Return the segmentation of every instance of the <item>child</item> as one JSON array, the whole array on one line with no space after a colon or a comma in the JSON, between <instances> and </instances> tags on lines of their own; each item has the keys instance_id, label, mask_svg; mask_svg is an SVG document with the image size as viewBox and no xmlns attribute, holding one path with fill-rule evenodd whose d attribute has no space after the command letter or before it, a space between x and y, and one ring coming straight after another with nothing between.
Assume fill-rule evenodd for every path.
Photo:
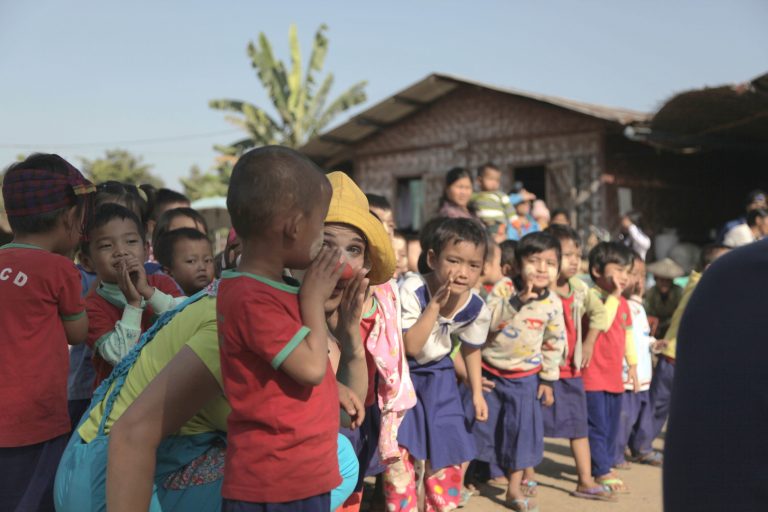
<instances>
[{"instance_id":1,"label":"child","mask_svg":"<svg viewBox=\"0 0 768 512\"><path fill-rule=\"evenodd\" d=\"M233 170L226 204L234 227L243 244L239 270L223 272L217 302L223 386L232 408L227 421L228 439L222 493L222 510L298 510L326 512L330 509L330 492L341 480L336 452L339 424L338 393L328 353L328 340L324 304L334 290L343 270L340 250L323 250L323 228L331 197L330 182L315 164L292 149L268 145L242 155ZM284 268L307 269L300 291L296 281L284 275Z\"/></svg>"},{"instance_id":2,"label":"child","mask_svg":"<svg viewBox=\"0 0 768 512\"><path fill-rule=\"evenodd\" d=\"M511 201L516 211L517 215L516 219L508 225L507 232L507 239L519 240L524 236L530 233L537 232L540 228L537 222L531 214L531 200L529 195L523 191L524 193L511 195Z\"/></svg>"},{"instance_id":3,"label":"child","mask_svg":"<svg viewBox=\"0 0 768 512\"><path fill-rule=\"evenodd\" d=\"M515 259L515 253L518 243L516 240L506 240L499 245L501 273L501 279L495 283L488 296L487 301L494 297L506 299L511 297L515 292L514 278L518 276L517 265Z\"/></svg>"},{"instance_id":4,"label":"child","mask_svg":"<svg viewBox=\"0 0 768 512\"><path fill-rule=\"evenodd\" d=\"M370 212L379 219L386 229L388 236L394 239L396 226L391 204L384 196L373 194L365 194L367 200L368 200Z\"/></svg>"},{"instance_id":5,"label":"child","mask_svg":"<svg viewBox=\"0 0 768 512\"><path fill-rule=\"evenodd\" d=\"M181 228L167 232L161 236L155 249L155 255L164 272L176 281L186 296L190 296L207 286L214 279L214 267L212 246L208 237L196 229L190 228Z\"/></svg>"},{"instance_id":6,"label":"child","mask_svg":"<svg viewBox=\"0 0 768 512\"><path fill-rule=\"evenodd\" d=\"M390 510L414 510L418 509L417 478L414 466L415 461L426 461L427 466L423 476L427 509L440 511L454 509L460 500L461 482L461 464L473 459L475 454L474 443L464 421L464 411L450 354L452 346L451 335L456 334L462 342L462 353L466 362L476 420L485 422L487 410L481 387L481 365L479 348L486 340L490 318L490 313L482 300L472 289L479 279L485 257L487 236L480 224L471 219L456 218L445 220L436 226L424 245L427 249L426 262L431 271L423 276L411 276L400 286L405 350L409 357L411 376L417 396L417 405L407 413L399 431L398 439L402 455L401 461L389 466L385 472L385 495Z\"/></svg>"},{"instance_id":7,"label":"child","mask_svg":"<svg viewBox=\"0 0 768 512\"><path fill-rule=\"evenodd\" d=\"M618 242L600 242L589 252L589 271L598 292L606 307L608 328L599 334L595 343L595 348L589 363L582 371L587 400L588 433L593 475L598 483L607 487L614 492L628 492L624 482L611 471L615 458L615 446L621 410L621 400L624 392L623 365L625 357L629 366L629 382L636 386L637 381L636 370L637 362L631 316L627 302L620 294L627 286L634 259L631 249Z\"/></svg>"},{"instance_id":8,"label":"child","mask_svg":"<svg viewBox=\"0 0 768 512\"><path fill-rule=\"evenodd\" d=\"M517 215L507 195L500 192L501 184L501 171L491 163L487 163L478 167L476 178L480 191L474 194L472 198L477 210L476 215L485 225L490 237L497 243L506 239L507 226L516 219Z\"/></svg>"},{"instance_id":9,"label":"child","mask_svg":"<svg viewBox=\"0 0 768 512\"><path fill-rule=\"evenodd\" d=\"M168 276L161 274L147 275L143 263L146 258L147 246L141 222L135 214L123 206L109 203L103 205L97 210L88 233L88 241L81 244L81 254L84 264L95 271L100 281L99 285L88 294L86 301L89 323L87 343L94 353L92 361L96 372L95 387L108 376L114 366L128 353L138 340L142 332L151 326L157 316L171 308L179 302L173 298L179 296L178 287Z\"/></svg>"},{"instance_id":10,"label":"child","mask_svg":"<svg viewBox=\"0 0 768 512\"><path fill-rule=\"evenodd\" d=\"M616 445L615 468L627 469L631 466L625 459L625 448L629 448L632 459L654 466L661 466L661 455L646 448L650 446L653 439L652 426L652 413L649 392L652 375L651 345L650 326L643 305L643 298L646 275L645 263L636 252L634 264L630 277L629 285L623 292L624 297L628 300L637 355L637 388L629 380L629 368L625 361L624 368L625 391L623 395L619 427Z\"/></svg>"},{"instance_id":11,"label":"child","mask_svg":"<svg viewBox=\"0 0 768 512\"><path fill-rule=\"evenodd\" d=\"M587 404L581 370L589 364L599 332L606 329L607 311L595 290L591 289L578 277L581 261L581 241L577 232L569 226L553 224L545 231L559 240L562 253L560 273L552 288L562 301L564 322L567 339L566 356L560 368L560 378L553 383L554 405L542 410L545 437L569 439L576 466L578 481L573 496L587 499L608 500L612 498L612 493L597 485L591 474L590 448L588 439ZM588 328L585 337L583 331L583 323ZM531 475L529 483L535 482Z\"/></svg>"},{"instance_id":12,"label":"child","mask_svg":"<svg viewBox=\"0 0 768 512\"><path fill-rule=\"evenodd\" d=\"M399 232L395 232L392 245L395 252L396 264L395 277L398 282L398 286L404 280L405 276L408 272L408 266L407 243L406 239L403 234Z\"/></svg>"},{"instance_id":13,"label":"child","mask_svg":"<svg viewBox=\"0 0 768 512\"><path fill-rule=\"evenodd\" d=\"M485 301L496 284L503 279L501 260L502 256L500 246L494 242L489 240L487 257L484 263L482 274L476 290Z\"/></svg>"},{"instance_id":14,"label":"child","mask_svg":"<svg viewBox=\"0 0 768 512\"><path fill-rule=\"evenodd\" d=\"M559 272L561 256L560 244L556 238L546 233L535 233L523 237L516 249L516 262L521 271L518 292L507 299L493 297L489 302L492 318L489 340L482 350L484 377L493 382L493 389L486 393L489 415L487 427L476 426L479 449L478 459L507 471L508 485L505 502L509 508L519 511L536 510L536 504L525 496L521 488L524 468L535 467L543 458L543 429L541 405L551 406L553 402L552 386L559 376L559 366L566 344L561 300L549 290Z\"/></svg>"},{"instance_id":15,"label":"child","mask_svg":"<svg viewBox=\"0 0 768 512\"><path fill-rule=\"evenodd\" d=\"M0 349L0 401L3 405L0 417L0 510L53 510L52 490L55 473L70 432L70 421L67 410L68 343L74 345L84 343L88 329L88 322L81 293L80 275L70 257L78 245L93 198L94 186L76 169L57 154L35 154L9 168L5 174L2 190L5 207L14 236L12 243L0 247L0 326L4 334Z\"/></svg>"},{"instance_id":16,"label":"child","mask_svg":"<svg viewBox=\"0 0 768 512\"><path fill-rule=\"evenodd\" d=\"M183 228L190 228L195 229L206 235L208 234L208 227L204 218L200 213L193 209L188 207L181 207L168 210L160 216L155 226L151 240L154 247L160 237L166 233L173 230Z\"/></svg>"}]
</instances>

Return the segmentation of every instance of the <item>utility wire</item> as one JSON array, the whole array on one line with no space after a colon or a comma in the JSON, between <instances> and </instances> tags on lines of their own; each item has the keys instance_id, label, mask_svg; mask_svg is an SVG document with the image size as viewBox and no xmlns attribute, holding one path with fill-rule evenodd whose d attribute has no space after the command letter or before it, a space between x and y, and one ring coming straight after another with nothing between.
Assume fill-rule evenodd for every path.
<instances>
[{"instance_id":1,"label":"utility wire","mask_svg":"<svg viewBox=\"0 0 768 512\"><path fill-rule=\"evenodd\" d=\"M43 147L64 148L62 149L73 148L98 147L129 145L154 144L205 138L220 135L227 135L237 133L243 133L242 129L230 129L213 132L201 133L184 135L143 139L102 142L76 143L53 144L47 143L32 144L26 143L4 143L0 142L0 148L9 149L34 149Z\"/></svg>"}]
</instances>

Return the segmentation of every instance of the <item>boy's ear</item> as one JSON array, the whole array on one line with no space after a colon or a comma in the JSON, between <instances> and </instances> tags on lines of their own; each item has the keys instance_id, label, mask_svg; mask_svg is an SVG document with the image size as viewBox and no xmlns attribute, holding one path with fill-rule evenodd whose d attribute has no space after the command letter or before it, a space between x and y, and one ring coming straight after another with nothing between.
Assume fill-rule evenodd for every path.
<instances>
[{"instance_id":1,"label":"boy's ear","mask_svg":"<svg viewBox=\"0 0 768 512\"><path fill-rule=\"evenodd\" d=\"M305 217L303 213L297 209L284 218L283 231L284 235L291 240L295 240L299 237L302 227L303 221Z\"/></svg>"},{"instance_id":2,"label":"boy's ear","mask_svg":"<svg viewBox=\"0 0 768 512\"><path fill-rule=\"evenodd\" d=\"M600 271L595 267L590 270L590 276L592 277L593 281L595 281L603 276L602 272Z\"/></svg>"},{"instance_id":3,"label":"boy's ear","mask_svg":"<svg viewBox=\"0 0 768 512\"><path fill-rule=\"evenodd\" d=\"M74 229L80 229L81 222L81 213L76 205L70 207L61 217L61 221L63 225L68 232Z\"/></svg>"},{"instance_id":4,"label":"boy's ear","mask_svg":"<svg viewBox=\"0 0 768 512\"><path fill-rule=\"evenodd\" d=\"M173 278L173 274L171 268L166 266L162 266L161 268L162 272L172 278Z\"/></svg>"},{"instance_id":5,"label":"boy's ear","mask_svg":"<svg viewBox=\"0 0 768 512\"><path fill-rule=\"evenodd\" d=\"M437 262L437 256L434 250L433 249L429 249L427 253L427 257L426 260L427 264L430 269L434 270L435 266Z\"/></svg>"},{"instance_id":6,"label":"boy's ear","mask_svg":"<svg viewBox=\"0 0 768 512\"><path fill-rule=\"evenodd\" d=\"M79 258L81 266L89 273L95 273L93 262L90 256L81 251L79 254Z\"/></svg>"}]
</instances>

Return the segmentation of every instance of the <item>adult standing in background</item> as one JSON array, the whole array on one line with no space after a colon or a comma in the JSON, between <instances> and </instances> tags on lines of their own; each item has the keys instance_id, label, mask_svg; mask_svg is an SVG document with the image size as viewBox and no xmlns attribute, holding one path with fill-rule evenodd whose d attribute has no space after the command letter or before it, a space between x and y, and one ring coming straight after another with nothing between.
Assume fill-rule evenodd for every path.
<instances>
[{"instance_id":1,"label":"adult standing in background","mask_svg":"<svg viewBox=\"0 0 768 512\"><path fill-rule=\"evenodd\" d=\"M642 220L642 214L637 211L632 211L625 214L621 220L621 231L619 237L624 244L638 254L645 262L647 253L651 245L651 239L642 231L640 227Z\"/></svg>"},{"instance_id":2,"label":"adult standing in background","mask_svg":"<svg viewBox=\"0 0 768 512\"><path fill-rule=\"evenodd\" d=\"M453 167L446 175L446 180L444 192L440 202L438 216L452 218L476 218L474 205L470 202L473 192L472 177L469 171L460 167Z\"/></svg>"}]
</instances>

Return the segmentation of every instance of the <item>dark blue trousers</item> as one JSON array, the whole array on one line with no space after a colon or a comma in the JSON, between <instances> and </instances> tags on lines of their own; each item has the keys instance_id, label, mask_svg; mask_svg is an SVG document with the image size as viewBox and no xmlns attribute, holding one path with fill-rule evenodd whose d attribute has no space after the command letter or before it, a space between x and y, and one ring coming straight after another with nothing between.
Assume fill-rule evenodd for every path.
<instances>
[{"instance_id":1,"label":"dark blue trousers","mask_svg":"<svg viewBox=\"0 0 768 512\"><path fill-rule=\"evenodd\" d=\"M587 391L588 433L592 463L592 475L596 477L604 476L610 472L615 461L616 447L616 441L618 432L623 393L612 393L600 391Z\"/></svg>"},{"instance_id":2,"label":"dark blue trousers","mask_svg":"<svg viewBox=\"0 0 768 512\"><path fill-rule=\"evenodd\" d=\"M650 397L652 409L652 436L651 441L657 437L661 432L669 414L672 389L675 372L675 365L663 357L660 357L653 375L650 390ZM651 446L649 441L647 449L651 451Z\"/></svg>"},{"instance_id":3,"label":"dark blue trousers","mask_svg":"<svg viewBox=\"0 0 768 512\"><path fill-rule=\"evenodd\" d=\"M53 492L54 478L63 452L66 447L69 437L68 433L50 440L32 445L17 447L0 448L0 511L32 511L41 512L54 511Z\"/></svg>"},{"instance_id":4,"label":"dark blue trousers","mask_svg":"<svg viewBox=\"0 0 768 512\"><path fill-rule=\"evenodd\" d=\"M330 509L330 493L325 493L320 495L284 503L254 503L235 500L223 499L222 508L222 512L328 512Z\"/></svg>"},{"instance_id":5,"label":"dark blue trousers","mask_svg":"<svg viewBox=\"0 0 768 512\"><path fill-rule=\"evenodd\" d=\"M625 448L629 447L630 451L633 456L649 453L651 444L654 437L653 430L652 413L649 394L647 390L636 393L626 390L622 397L622 405L616 445L616 451L615 464L625 462Z\"/></svg>"}]
</instances>

